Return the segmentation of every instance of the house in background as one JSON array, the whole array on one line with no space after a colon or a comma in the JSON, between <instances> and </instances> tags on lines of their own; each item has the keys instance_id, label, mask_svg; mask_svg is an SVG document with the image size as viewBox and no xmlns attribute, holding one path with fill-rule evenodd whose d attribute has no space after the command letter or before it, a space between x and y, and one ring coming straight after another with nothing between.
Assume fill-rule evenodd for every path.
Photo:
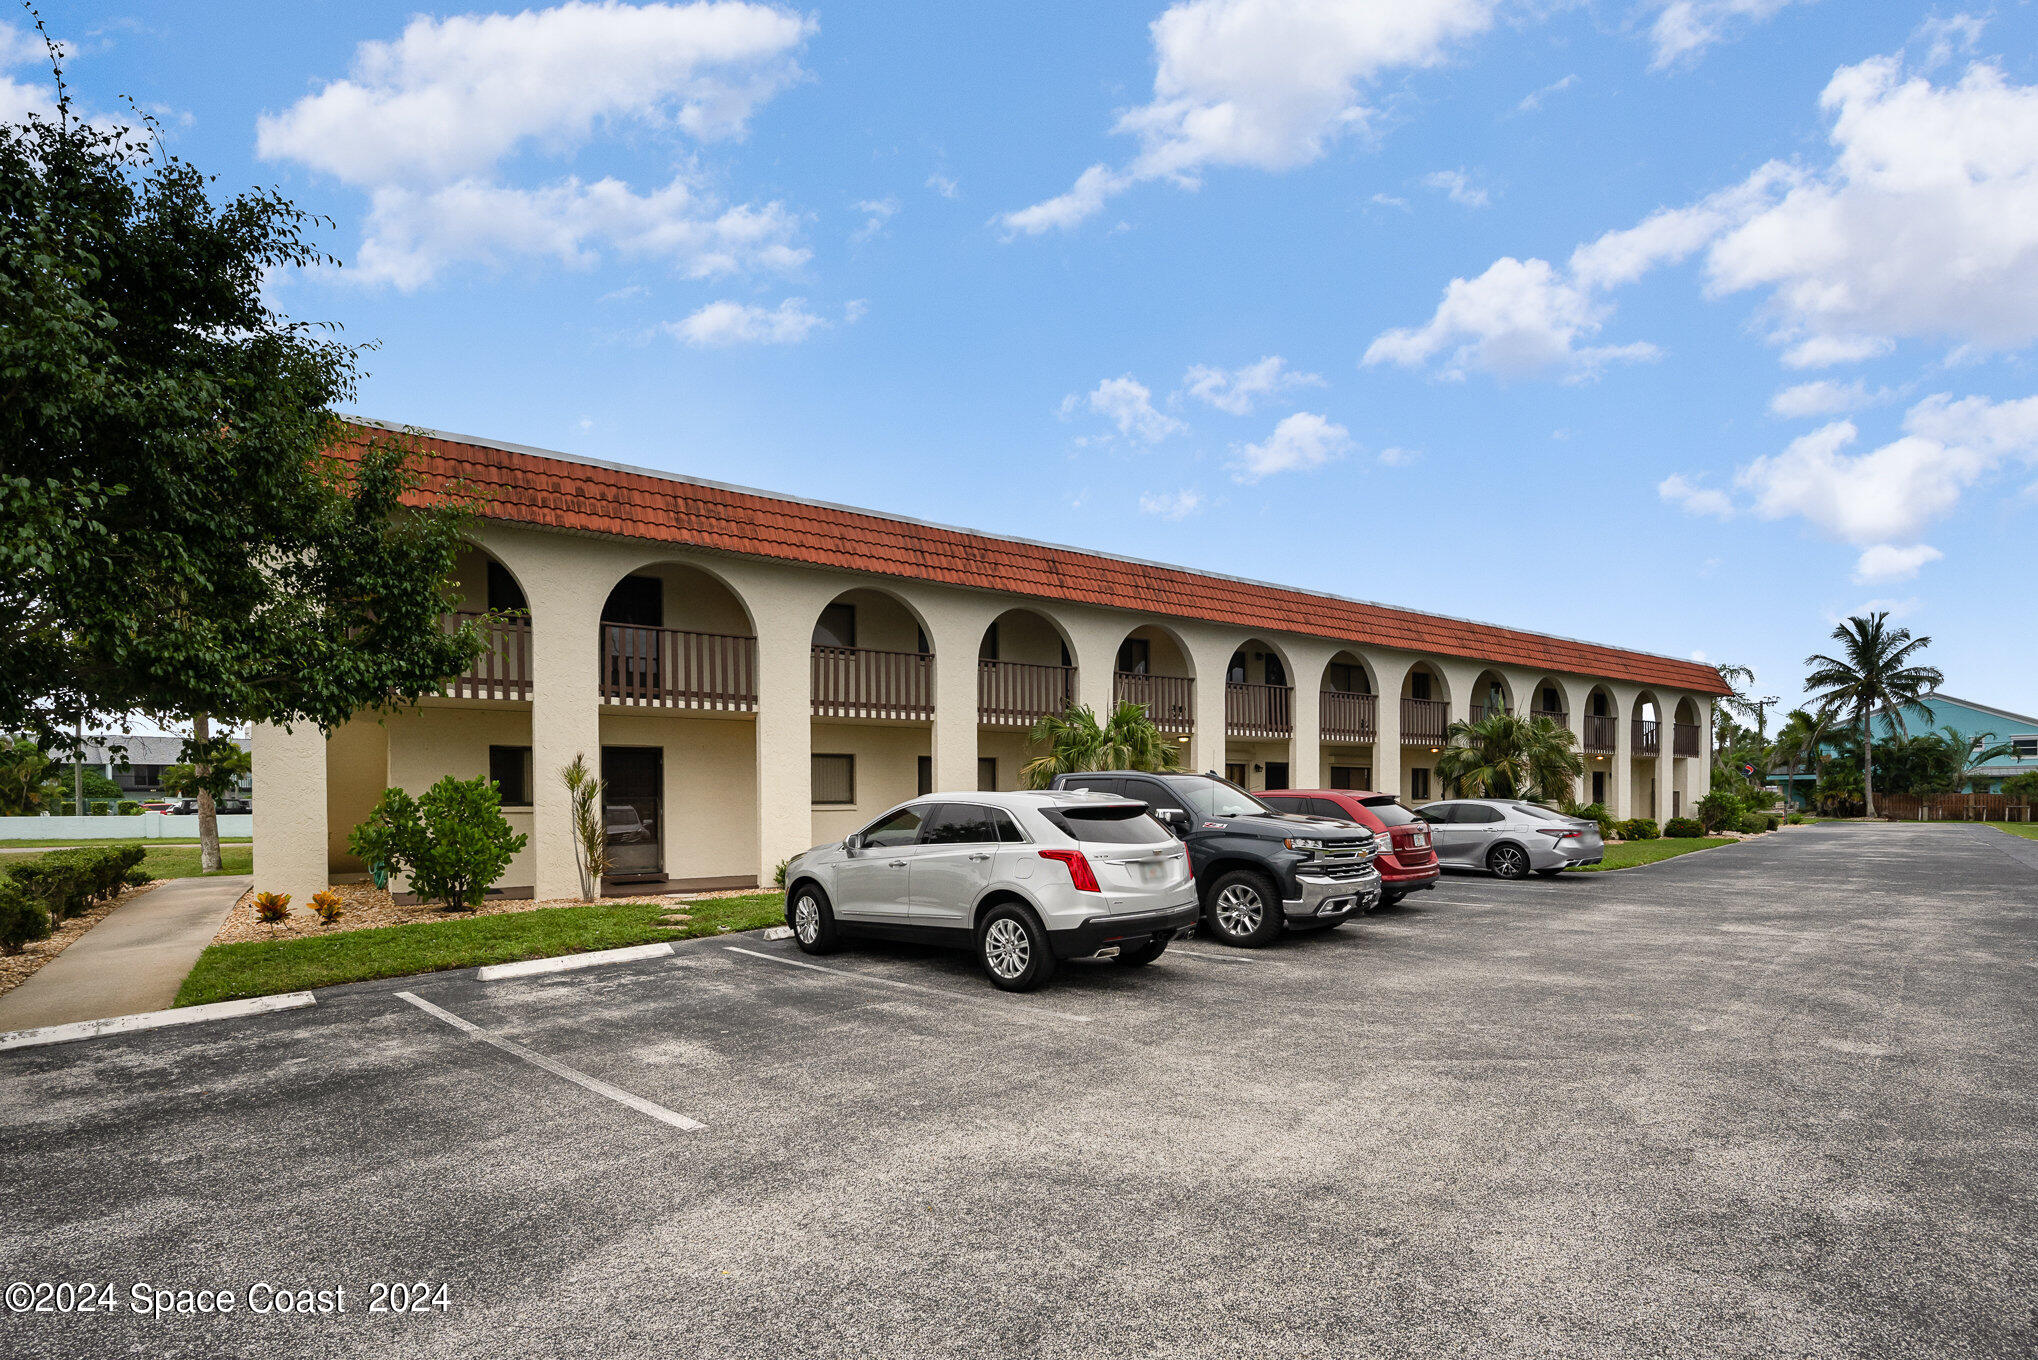
<instances>
[{"instance_id":1,"label":"house in background","mask_svg":"<svg viewBox=\"0 0 2038 1360\"><path fill-rule=\"evenodd\" d=\"M1960 792L1983 794L2001 793L2002 780L2018 774L2038 771L2038 718L1959 698L1940 691L1923 696L1929 714L1914 706L1901 711L1904 727L1911 736L1952 728L1968 740L1971 751L1982 751L2006 742L2013 748L2009 753L1970 767ZM1895 725L1885 712L1873 720L1878 741L1894 734Z\"/></svg>"},{"instance_id":2,"label":"house in background","mask_svg":"<svg viewBox=\"0 0 2038 1360\"><path fill-rule=\"evenodd\" d=\"M87 735L82 760L87 769L95 769L118 785L126 796L136 798L148 797L162 793L161 779L166 768L179 763L184 737L173 735L100 733ZM240 795L246 797L251 793L253 783L251 774L243 774L239 781ZM244 750L248 748L247 739L235 738L233 744Z\"/></svg>"}]
</instances>

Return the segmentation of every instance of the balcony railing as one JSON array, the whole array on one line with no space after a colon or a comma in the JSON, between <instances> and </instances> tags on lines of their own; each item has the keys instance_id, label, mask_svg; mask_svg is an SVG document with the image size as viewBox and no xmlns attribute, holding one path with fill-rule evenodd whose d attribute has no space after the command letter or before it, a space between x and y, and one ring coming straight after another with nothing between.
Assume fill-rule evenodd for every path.
<instances>
[{"instance_id":1,"label":"balcony railing","mask_svg":"<svg viewBox=\"0 0 2038 1360\"><path fill-rule=\"evenodd\" d=\"M757 702L755 638L702 633L657 627L604 623L602 627L601 696L604 702L621 705L754 712Z\"/></svg>"},{"instance_id":2,"label":"balcony railing","mask_svg":"<svg viewBox=\"0 0 2038 1360\"><path fill-rule=\"evenodd\" d=\"M1412 698L1403 698L1401 702L1401 740L1404 745L1421 745L1442 746L1448 725L1448 705L1444 701Z\"/></svg>"},{"instance_id":3,"label":"balcony railing","mask_svg":"<svg viewBox=\"0 0 2038 1360\"><path fill-rule=\"evenodd\" d=\"M978 703L980 723L991 724L1029 725L1044 717L1064 712L1075 699L1075 670L1071 667L980 659L978 669Z\"/></svg>"},{"instance_id":4,"label":"balcony railing","mask_svg":"<svg viewBox=\"0 0 2038 1360\"><path fill-rule=\"evenodd\" d=\"M1168 733L1185 734L1191 732L1194 724L1194 682L1192 678L1120 671L1114 673L1114 701L1138 703L1147 708L1150 718L1159 729Z\"/></svg>"},{"instance_id":5,"label":"balcony railing","mask_svg":"<svg viewBox=\"0 0 2038 1360\"><path fill-rule=\"evenodd\" d=\"M1470 722L1477 723L1489 717L1512 714L1511 706L1502 705L1498 706L1480 705L1475 704L1470 706Z\"/></svg>"},{"instance_id":6,"label":"balcony railing","mask_svg":"<svg viewBox=\"0 0 2038 1360\"><path fill-rule=\"evenodd\" d=\"M1583 717L1582 745L1585 752L1609 754L1615 751L1617 738L1617 719L1611 716L1588 714Z\"/></svg>"},{"instance_id":7,"label":"balcony railing","mask_svg":"<svg viewBox=\"0 0 2038 1360\"><path fill-rule=\"evenodd\" d=\"M884 652L866 649L816 646L812 650L812 705L814 716L849 718L931 719L933 658L932 654Z\"/></svg>"},{"instance_id":8,"label":"balcony railing","mask_svg":"<svg viewBox=\"0 0 2038 1360\"><path fill-rule=\"evenodd\" d=\"M1538 708L1531 711L1531 719L1547 719L1555 724L1568 730L1570 725L1568 712L1563 710Z\"/></svg>"},{"instance_id":9,"label":"balcony railing","mask_svg":"<svg viewBox=\"0 0 2038 1360\"><path fill-rule=\"evenodd\" d=\"M1660 735L1658 722L1652 720L1634 719L1632 733L1633 755L1637 757L1648 757L1658 755L1660 748Z\"/></svg>"},{"instance_id":10,"label":"balcony railing","mask_svg":"<svg viewBox=\"0 0 2038 1360\"><path fill-rule=\"evenodd\" d=\"M446 694L455 698L495 700L530 700L532 681L532 638L530 620L524 616L488 620L486 615L461 613L445 616L448 628L461 624L480 622L487 646L465 671L446 682Z\"/></svg>"},{"instance_id":11,"label":"balcony railing","mask_svg":"<svg viewBox=\"0 0 2038 1360\"><path fill-rule=\"evenodd\" d=\"M1246 738L1277 738L1291 736L1293 728L1292 687L1228 682L1226 686L1226 717L1227 735Z\"/></svg>"},{"instance_id":12,"label":"balcony railing","mask_svg":"<svg viewBox=\"0 0 2038 1360\"><path fill-rule=\"evenodd\" d=\"M1320 731L1322 739L1352 742L1371 742L1376 739L1376 697L1368 693L1352 693L1326 690L1320 693Z\"/></svg>"},{"instance_id":13,"label":"balcony railing","mask_svg":"<svg viewBox=\"0 0 2038 1360\"><path fill-rule=\"evenodd\" d=\"M1697 724L1675 723L1673 727L1673 754L1680 757L1700 755L1700 728Z\"/></svg>"}]
</instances>

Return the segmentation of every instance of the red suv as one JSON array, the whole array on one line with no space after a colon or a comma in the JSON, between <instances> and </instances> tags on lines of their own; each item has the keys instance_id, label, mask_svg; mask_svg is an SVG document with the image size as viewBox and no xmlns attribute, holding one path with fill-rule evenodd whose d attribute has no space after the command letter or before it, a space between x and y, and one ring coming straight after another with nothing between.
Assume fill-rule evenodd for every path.
<instances>
[{"instance_id":1,"label":"red suv","mask_svg":"<svg viewBox=\"0 0 2038 1360\"><path fill-rule=\"evenodd\" d=\"M1380 854L1375 862L1382 878L1382 907L1397 903L1411 892L1433 888L1440 875L1439 860L1432 846L1428 824L1400 805L1392 794L1355 790L1273 790L1257 796L1277 810L1335 817L1353 821L1374 831L1391 849Z\"/></svg>"}]
</instances>

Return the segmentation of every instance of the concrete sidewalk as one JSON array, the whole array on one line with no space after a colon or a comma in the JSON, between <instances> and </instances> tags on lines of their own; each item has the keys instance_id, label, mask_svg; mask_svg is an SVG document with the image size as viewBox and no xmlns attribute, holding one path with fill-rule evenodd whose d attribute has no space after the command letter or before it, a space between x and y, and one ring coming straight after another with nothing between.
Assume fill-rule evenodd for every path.
<instances>
[{"instance_id":1,"label":"concrete sidewalk","mask_svg":"<svg viewBox=\"0 0 2038 1360\"><path fill-rule=\"evenodd\" d=\"M252 876L183 878L165 883L112 912L56 958L0 1000L0 1033L170 1008L183 979L212 940L234 902L251 886Z\"/></svg>"}]
</instances>

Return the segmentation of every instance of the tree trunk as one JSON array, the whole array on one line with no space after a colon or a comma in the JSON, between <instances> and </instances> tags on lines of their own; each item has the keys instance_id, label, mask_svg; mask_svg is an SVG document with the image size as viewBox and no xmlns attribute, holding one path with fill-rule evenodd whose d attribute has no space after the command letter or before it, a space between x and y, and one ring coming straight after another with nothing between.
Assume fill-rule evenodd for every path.
<instances>
[{"instance_id":1,"label":"tree trunk","mask_svg":"<svg viewBox=\"0 0 2038 1360\"><path fill-rule=\"evenodd\" d=\"M222 867L216 805L212 793L201 787L197 794L201 872L218 872ZM210 736L209 715L199 714L194 719L193 733L196 741L205 742ZM193 774L202 781L209 773L209 765L193 763Z\"/></svg>"},{"instance_id":2,"label":"tree trunk","mask_svg":"<svg viewBox=\"0 0 2038 1360\"><path fill-rule=\"evenodd\" d=\"M1873 773L1872 726L1869 720L1864 720L1863 731L1863 763L1865 816L1871 820L1875 817Z\"/></svg>"}]
</instances>

